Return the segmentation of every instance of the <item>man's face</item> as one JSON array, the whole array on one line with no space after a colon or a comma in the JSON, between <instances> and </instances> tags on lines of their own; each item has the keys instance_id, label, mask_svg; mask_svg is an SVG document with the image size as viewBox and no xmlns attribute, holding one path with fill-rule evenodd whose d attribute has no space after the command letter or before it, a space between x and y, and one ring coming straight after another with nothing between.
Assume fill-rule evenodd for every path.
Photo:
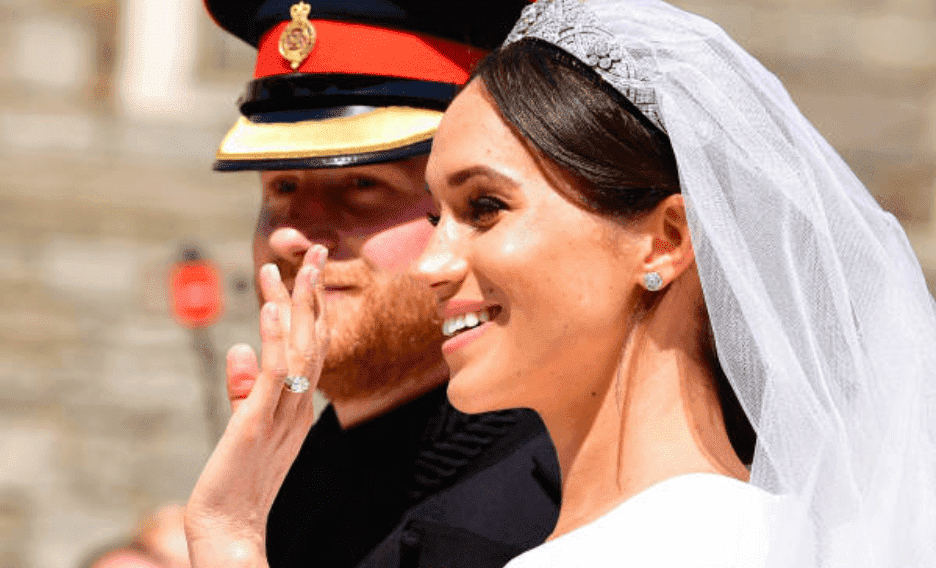
<instances>
[{"instance_id":1,"label":"man's face","mask_svg":"<svg viewBox=\"0 0 936 568\"><path fill-rule=\"evenodd\" d=\"M406 274L406 268L422 251L432 230L426 216L434 206L424 187L425 156L396 162L343 168L262 172L263 198L254 241L255 279L264 263L277 263L285 284L290 291L306 250L315 243L328 247L330 256L321 278L326 291L328 315L332 326L330 346L319 387L329 399L347 399L378 393L402 379L401 370L433 366L441 360L439 345L442 339L434 294L421 282Z\"/></svg>"}]
</instances>

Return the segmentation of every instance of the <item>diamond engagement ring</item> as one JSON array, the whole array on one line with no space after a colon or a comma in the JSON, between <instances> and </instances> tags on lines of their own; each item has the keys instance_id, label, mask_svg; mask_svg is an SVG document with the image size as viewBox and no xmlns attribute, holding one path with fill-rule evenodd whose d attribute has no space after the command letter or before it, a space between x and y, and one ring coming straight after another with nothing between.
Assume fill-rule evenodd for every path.
<instances>
[{"instance_id":1,"label":"diamond engagement ring","mask_svg":"<svg viewBox=\"0 0 936 568\"><path fill-rule=\"evenodd\" d=\"M289 376L284 379L284 384L289 391L295 393L305 393L310 387L310 382L308 378L300 375L296 376Z\"/></svg>"}]
</instances>

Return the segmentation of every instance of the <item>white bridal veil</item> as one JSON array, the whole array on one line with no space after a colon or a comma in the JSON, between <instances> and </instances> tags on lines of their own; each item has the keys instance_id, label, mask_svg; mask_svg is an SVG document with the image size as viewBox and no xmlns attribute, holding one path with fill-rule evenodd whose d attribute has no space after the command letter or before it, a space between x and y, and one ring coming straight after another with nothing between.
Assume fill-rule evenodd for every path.
<instances>
[{"instance_id":1,"label":"white bridal veil","mask_svg":"<svg viewBox=\"0 0 936 568\"><path fill-rule=\"evenodd\" d=\"M786 507L772 525L771 565L805 567L936 567L936 305L927 289L918 262L897 220L883 211L843 161L798 110L779 81L713 23L655 0L541 0L526 8L507 42L533 36L561 47L589 65L668 133L675 151L698 266L722 364L758 435L751 482L779 496Z\"/></svg>"}]
</instances>

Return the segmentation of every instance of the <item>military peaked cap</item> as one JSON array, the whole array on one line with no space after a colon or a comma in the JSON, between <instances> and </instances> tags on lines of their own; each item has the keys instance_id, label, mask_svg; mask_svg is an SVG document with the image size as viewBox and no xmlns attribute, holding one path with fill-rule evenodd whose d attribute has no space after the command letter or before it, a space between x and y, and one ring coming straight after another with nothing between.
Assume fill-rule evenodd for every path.
<instances>
[{"instance_id":1,"label":"military peaked cap","mask_svg":"<svg viewBox=\"0 0 936 568\"><path fill-rule=\"evenodd\" d=\"M348 1L336 0L205 0L206 9L218 25L259 50L253 79L238 102L242 116L225 137L217 153L215 170L275 170L346 166L402 159L428 152L441 115L474 66L485 54L502 43L528 0L362 0Z\"/></svg>"}]
</instances>

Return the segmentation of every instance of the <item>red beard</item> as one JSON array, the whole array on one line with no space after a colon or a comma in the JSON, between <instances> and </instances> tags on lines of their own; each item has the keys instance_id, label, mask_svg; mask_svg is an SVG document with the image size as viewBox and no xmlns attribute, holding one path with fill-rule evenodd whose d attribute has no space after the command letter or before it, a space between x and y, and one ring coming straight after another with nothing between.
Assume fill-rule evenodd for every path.
<instances>
[{"instance_id":1,"label":"red beard","mask_svg":"<svg viewBox=\"0 0 936 568\"><path fill-rule=\"evenodd\" d=\"M396 387L421 371L437 366L441 361L441 320L438 315L436 295L422 282L406 274L385 275L361 259L348 262L328 263L321 278L326 288L349 288L334 294L328 302L328 316L332 326L330 343L318 389L331 400L348 400L376 395Z\"/></svg>"}]
</instances>

